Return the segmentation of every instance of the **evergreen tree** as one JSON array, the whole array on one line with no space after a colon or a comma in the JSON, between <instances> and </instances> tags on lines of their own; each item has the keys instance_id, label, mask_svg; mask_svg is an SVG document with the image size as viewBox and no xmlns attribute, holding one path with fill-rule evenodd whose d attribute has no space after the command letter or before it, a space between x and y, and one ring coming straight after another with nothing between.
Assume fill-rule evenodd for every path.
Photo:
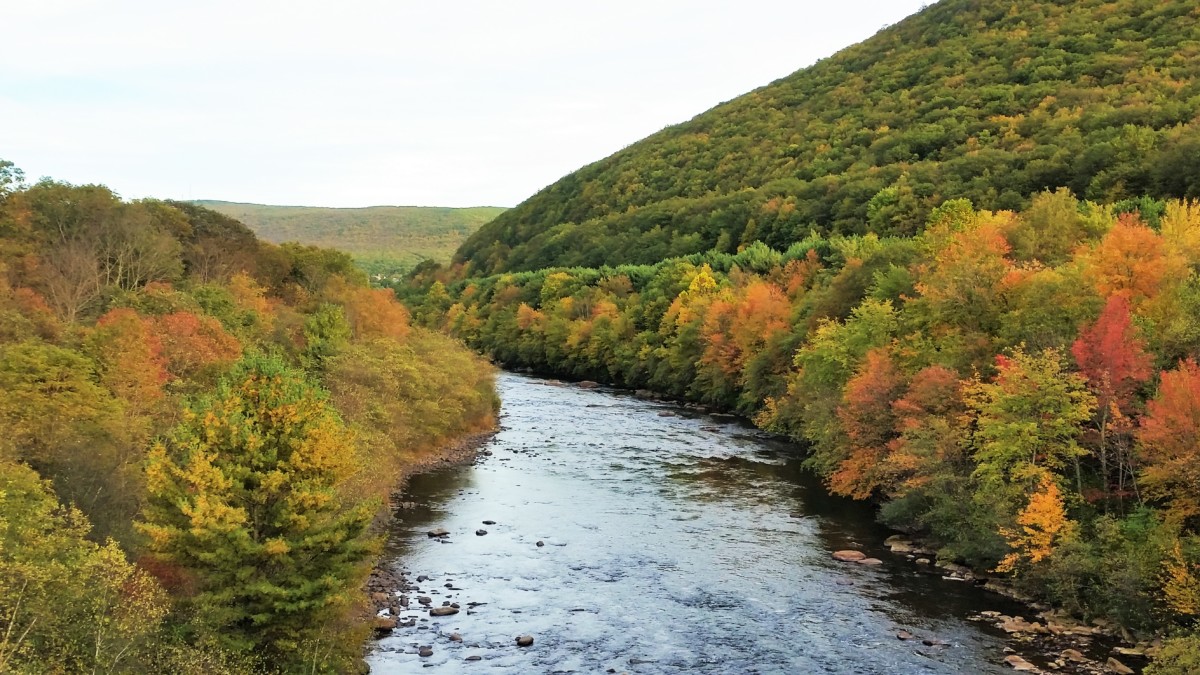
<instances>
[{"instance_id":1,"label":"evergreen tree","mask_svg":"<svg viewBox=\"0 0 1200 675\"><path fill-rule=\"evenodd\" d=\"M363 535L374 508L365 502L346 503L337 490L356 471L352 435L328 403L324 392L275 358L252 356L243 361L213 395L196 401L177 428L152 449L147 469L149 500L141 528L161 562L177 566L195 582L196 592L190 600L200 620L233 651L256 652L282 664L293 657L300 642L352 596L373 544Z\"/></svg>"}]
</instances>

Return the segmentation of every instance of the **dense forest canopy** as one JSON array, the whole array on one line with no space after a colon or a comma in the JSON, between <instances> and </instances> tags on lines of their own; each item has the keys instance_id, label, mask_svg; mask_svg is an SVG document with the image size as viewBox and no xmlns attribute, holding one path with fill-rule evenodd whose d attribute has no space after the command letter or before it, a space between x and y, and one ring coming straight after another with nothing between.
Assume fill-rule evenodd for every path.
<instances>
[{"instance_id":1,"label":"dense forest canopy","mask_svg":"<svg viewBox=\"0 0 1200 675\"><path fill-rule=\"evenodd\" d=\"M504 211L502 207L449 208L445 207L383 206L357 208L333 208L263 205L210 200L200 200L193 203L242 222L261 238L272 243L298 242L303 244L336 249L349 253L368 274L388 277L404 273L425 260L445 263L468 236Z\"/></svg>"},{"instance_id":2,"label":"dense forest canopy","mask_svg":"<svg viewBox=\"0 0 1200 675\"><path fill-rule=\"evenodd\" d=\"M1068 187L1079 197L1106 203L1141 197L1200 197L1200 6L1186 0L1075 0L1068 2L1012 2L1008 0L943 0L854 47L659 133L561 179L472 234L455 256L473 275L556 266L638 264L715 249L728 253L757 240L781 251L810 233L913 235L939 203L961 197L986 210L1021 209L1041 190Z\"/></svg>"},{"instance_id":3,"label":"dense forest canopy","mask_svg":"<svg viewBox=\"0 0 1200 675\"><path fill-rule=\"evenodd\" d=\"M377 526L389 493L414 462L464 433L491 428L496 405L490 366L447 337L409 324L409 314L390 291L368 287L366 276L346 253L292 243L276 245L261 241L241 222L194 204L154 200L125 201L102 185L70 185L47 178L28 186L12 163L0 161L0 672L243 673L356 671L372 618L362 586L379 546Z\"/></svg>"}]
</instances>

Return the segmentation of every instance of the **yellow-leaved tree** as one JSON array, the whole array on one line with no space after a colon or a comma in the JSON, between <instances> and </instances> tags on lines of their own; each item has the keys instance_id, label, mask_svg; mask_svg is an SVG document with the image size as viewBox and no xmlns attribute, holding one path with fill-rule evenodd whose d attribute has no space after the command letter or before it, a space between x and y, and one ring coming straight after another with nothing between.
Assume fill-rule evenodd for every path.
<instances>
[{"instance_id":1,"label":"yellow-leaved tree","mask_svg":"<svg viewBox=\"0 0 1200 675\"><path fill-rule=\"evenodd\" d=\"M1043 476L1038 489L1030 498L1029 503L1016 518L1018 528L1002 528L1001 533L1013 551L1002 559L996 569L1000 572L1013 572L1022 563L1035 564L1050 557L1060 543L1074 536L1077 524L1068 518L1060 490L1054 480L1048 474Z\"/></svg>"}]
</instances>

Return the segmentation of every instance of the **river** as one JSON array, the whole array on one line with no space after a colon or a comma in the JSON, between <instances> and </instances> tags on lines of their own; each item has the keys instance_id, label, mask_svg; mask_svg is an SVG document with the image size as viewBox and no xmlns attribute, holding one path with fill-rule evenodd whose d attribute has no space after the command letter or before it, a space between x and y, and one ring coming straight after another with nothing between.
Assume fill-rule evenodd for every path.
<instances>
[{"instance_id":1,"label":"river","mask_svg":"<svg viewBox=\"0 0 1200 675\"><path fill-rule=\"evenodd\" d=\"M415 477L406 496L418 504L395 523L388 556L412 580L428 574L418 594L462 605L460 614L434 618L417 611L401 611L401 617L420 617L416 628L402 628L375 643L367 660L375 673L880 673L1003 673L1004 636L992 627L965 618L978 610L1020 611L1006 600L965 583L944 580L881 546L888 532L877 525L869 506L829 496L805 470L796 447L768 439L740 422L615 393L503 374L498 383L503 402L500 431L479 463ZM878 568L833 561L830 552L853 547L885 560ZM533 647L518 648L513 638L526 633L536 638ZM427 537L426 531L437 526L451 532L444 540ZM923 646L921 637L944 639L950 646ZM898 630L912 631L918 640L898 640ZM418 646L432 646L432 656L417 656Z\"/></svg>"}]
</instances>

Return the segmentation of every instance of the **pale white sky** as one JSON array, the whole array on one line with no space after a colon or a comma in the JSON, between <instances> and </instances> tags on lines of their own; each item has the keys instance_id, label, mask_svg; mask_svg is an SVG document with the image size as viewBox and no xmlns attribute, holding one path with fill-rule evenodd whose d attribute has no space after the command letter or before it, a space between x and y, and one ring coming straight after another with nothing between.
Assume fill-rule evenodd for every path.
<instances>
[{"instance_id":1,"label":"pale white sky","mask_svg":"<svg viewBox=\"0 0 1200 675\"><path fill-rule=\"evenodd\" d=\"M928 0L725 0L611 0L585 3L566 0L285 0L206 0L31 0L6 4L0 64L0 157L15 162L31 179L45 175L75 183L102 182L127 198L154 197L326 206L409 205L514 205L561 176L644 137L816 61L918 10Z\"/></svg>"}]
</instances>

